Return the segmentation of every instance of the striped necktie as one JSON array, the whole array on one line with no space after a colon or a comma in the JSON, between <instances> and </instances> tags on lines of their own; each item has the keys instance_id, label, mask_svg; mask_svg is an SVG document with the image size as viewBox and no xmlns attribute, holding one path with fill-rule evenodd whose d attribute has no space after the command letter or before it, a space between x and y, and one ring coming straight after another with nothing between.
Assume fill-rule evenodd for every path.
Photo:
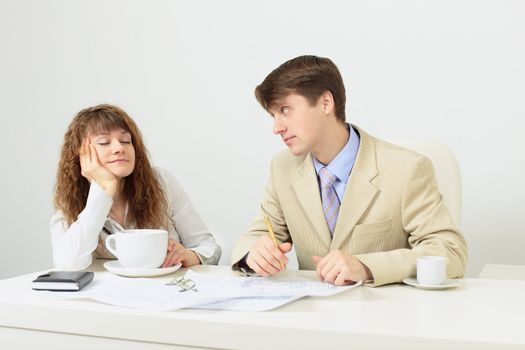
<instances>
[{"instance_id":1,"label":"striped necktie","mask_svg":"<svg viewBox=\"0 0 525 350\"><path fill-rule=\"evenodd\" d=\"M338 213L340 206L339 200L335 191L333 185L338 178L333 174L325 167L320 169L319 174L321 189L321 194L323 209L328 227L332 236L337 221Z\"/></svg>"}]
</instances>

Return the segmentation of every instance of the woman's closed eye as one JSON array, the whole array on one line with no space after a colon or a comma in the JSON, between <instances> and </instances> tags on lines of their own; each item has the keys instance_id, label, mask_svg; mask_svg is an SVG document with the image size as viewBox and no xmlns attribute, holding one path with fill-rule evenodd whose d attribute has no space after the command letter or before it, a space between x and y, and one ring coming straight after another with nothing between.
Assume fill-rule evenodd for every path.
<instances>
[{"instance_id":1,"label":"woman's closed eye","mask_svg":"<svg viewBox=\"0 0 525 350\"><path fill-rule=\"evenodd\" d=\"M96 143L99 145L109 145L110 141L109 143L109 140L105 139L100 139L99 141L98 139Z\"/></svg>"},{"instance_id":2,"label":"woman's closed eye","mask_svg":"<svg viewBox=\"0 0 525 350\"><path fill-rule=\"evenodd\" d=\"M98 140L96 143L101 146L109 145L111 142L109 140L101 139L103 140ZM121 144L130 144L132 143L131 140L119 140L118 142Z\"/></svg>"}]
</instances>

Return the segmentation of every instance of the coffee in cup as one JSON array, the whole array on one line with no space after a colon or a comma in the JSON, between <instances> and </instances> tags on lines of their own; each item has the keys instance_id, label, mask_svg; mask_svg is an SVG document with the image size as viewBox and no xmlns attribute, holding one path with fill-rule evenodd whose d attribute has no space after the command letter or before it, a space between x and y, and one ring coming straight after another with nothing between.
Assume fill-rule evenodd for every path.
<instances>
[{"instance_id":1,"label":"coffee in cup","mask_svg":"<svg viewBox=\"0 0 525 350\"><path fill-rule=\"evenodd\" d=\"M106 239L106 246L109 251L116 256L123 267L128 268L158 268L163 262L167 254L168 234L166 230L146 229L129 229L110 235Z\"/></svg>"}]
</instances>

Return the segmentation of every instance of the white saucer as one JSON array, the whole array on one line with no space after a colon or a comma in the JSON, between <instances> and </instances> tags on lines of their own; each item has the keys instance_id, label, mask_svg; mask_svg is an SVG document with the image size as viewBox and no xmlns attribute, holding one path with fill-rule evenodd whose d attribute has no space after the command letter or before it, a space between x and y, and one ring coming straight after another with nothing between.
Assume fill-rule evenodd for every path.
<instances>
[{"instance_id":1,"label":"white saucer","mask_svg":"<svg viewBox=\"0 0 525 350\"><path fill-rule=\"evenodd\" d=\"M150 277L159 276L171 273L177 270L181 267L180 263L176 265L170 267L164 268L124 268L118 260L113 260L105 263L103 265L107 270L113 273L121 276L130 277Z\"/></svg>"},{"instance_id":2,"label":"white saucer","mask_svg":"<svg viewBox=\"0 0 525 350\"><path fill-rule=\"evenodd\" d=\"M415 287L421 289L436 290L443 289L454 288L460 285L460 279L446 279L442 284L438 285L434 285L420 284L417 280L416 278L407 278L403 279L404 283Z\"/></svg>"}]
</instances>

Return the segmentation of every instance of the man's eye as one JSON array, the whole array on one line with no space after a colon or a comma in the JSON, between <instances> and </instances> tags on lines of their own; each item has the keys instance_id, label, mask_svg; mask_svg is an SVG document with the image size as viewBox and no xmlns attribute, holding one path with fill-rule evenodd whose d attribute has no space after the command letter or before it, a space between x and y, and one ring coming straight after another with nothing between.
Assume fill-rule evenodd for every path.
<instances>
[{"instance_id":1,"label":"man's eye","mask_svg":"<svg viewBox=\"0 0 525 350\"><path fill-rule=\"evenodd\" d=\"M289 111L289 107L285 106L281 107L281 111L284 115L285 114Z\"/></svg>"}]
</instances>

